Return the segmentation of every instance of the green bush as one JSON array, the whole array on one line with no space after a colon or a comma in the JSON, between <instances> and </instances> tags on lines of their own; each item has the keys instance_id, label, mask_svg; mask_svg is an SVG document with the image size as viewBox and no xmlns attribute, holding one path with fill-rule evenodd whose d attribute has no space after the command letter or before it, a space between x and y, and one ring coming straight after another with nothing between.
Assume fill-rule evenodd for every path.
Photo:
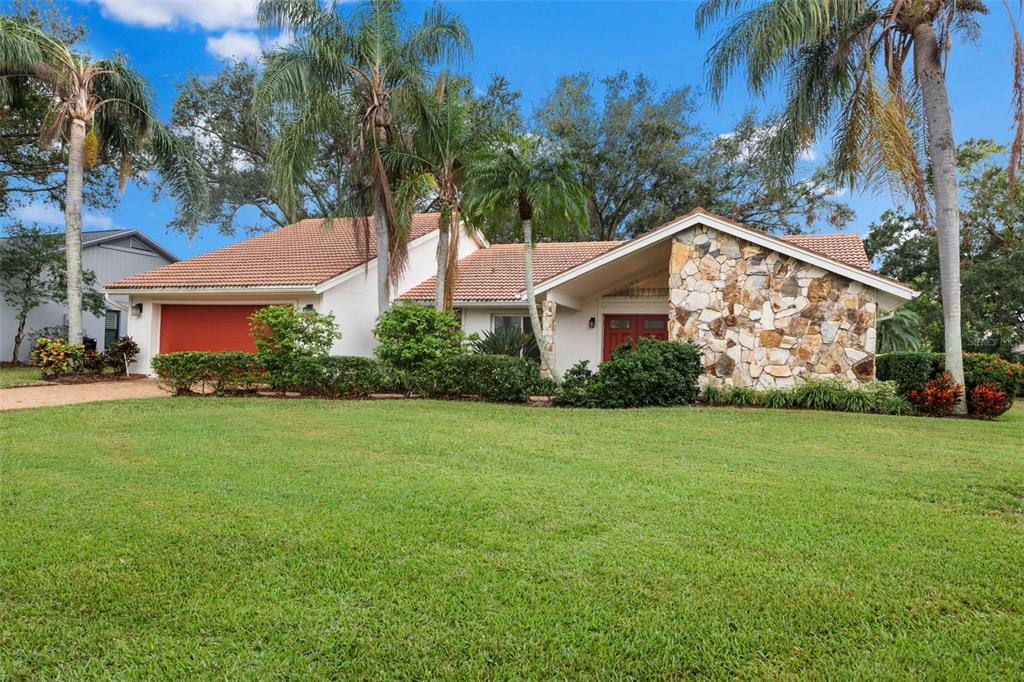
<instances>
[{"instance_id":1,"label":"green bush","mask_svg":"<svg viewBox=\"0 0 1024 682\"><path fill-rule=\"evenodd\" d=\"M465 337L458 319L453 313L413 304L402 304L392 308L380 316L374 330L378 343L376 354L385 363L396 370L408 382L425 379L426 365L442 366L448 361L466 353L463 343Z\"/></svg>"},{"instance_id":2,"label":"green bush","mask_svg":"<svg viewBox=\"0 0 1024 682\"><path fill-rule=\"evenodd\" d=\"M775 409L788 409L794 407L795 402L793 390L785 389L768 389L761 392L758 397L758 405L766 408Z\"/></svg>"},{"instance_id":3,"label":"green bush","mask_svg":"<svg viewBox=\"0 0 1024 682\"><path fill-rule=\"evenodd\" d=\"M495 402L524 402L533 392L540 382L538 364L531 359L501 355L464 354L459 356L442 359L422 365L412 378L413 390L432 397L448 397L473 396Z\"/></svg>"},{"instance_id":4,"label":"green bush","mask_svg":"<svg viewBox=\"0 0 1024 682\"><path fill-rule=\"evenodd\" d=\"M311 383L316 383L319 372L319 363L327 357L334 342L340 338L333 314L322 314L315 311L302 311L291 305L275 305L260 309L250 317L250 332L257 350L257 357L268 382L277 390L299 390Z\"/></svg>"},{"instance_id":5,"label":"green bush","mask_svg":"<svg viewBox=\"0 0 1024 682\"><path fill-rule=\"evenodd\" d=\"M937 374L936 357L941 364L941 354L919 351L908 351L883 354L876 357L876 376L879 380L896 382L899 393L905 397L912 391L921 391L927 382L931 380Z\"/></svg>"},{"instance_id":6,"label":"green bush","mask_svg":"<svg viewBox=\"0 0 1024 682\"><path fill-rule=\"evenodd\" d=\"M945 370L943 354L926 352L903 352L880 355L876 360L876 373L879 379L896 381L900 395L906 398L913 392L922 393L927 383L941 377ZM963 357L965 386L967 396L977 385L994 384L1011 399L1024 388L1024 365L1010 362L997 355L974 353L965 353Z\"/></svg>"},{"instance_id":7,"label":"green bush","mask_svg":"<svg viewBox=\"0 0 1024 682\"><path fill-rule=\"evenodd\" d=\"M372 393L384 392L392 389L395 381L382 363L377 359L355 356L332 356L321 360L321 380L319 386L320 393L325 396L347 398L364 397Z\"/></svg>"},{"instance_id":8,"label":"green bush","mask_svg":"<svg viewBox=\"0 0 1024 682\"><path fill-rule=\"evenodd\" d=\"M244 393L255 393L265 379L258 357L252 353L232 351L206 353L205 363L206 371L204 382L209 383L215 393L221 395Z\"/></svg>"},{"instance_id":9,"label":"green bush","mask_svg":"<svg viewBox=\"0 0 1024 682\"><path fill-rule=\"evenodd\" d=\"M186 395L192 392L193 387L207 380L209 369L208 357L211 353L192 351L183 351L153 356L151 363L152 368L159 378L163 386L172 391L174 395Z\"/></svg>"},{"instance_id":10,"label":"green bush","mask_svg":"<svg viewBox=\"0 0 1024 682\"><path fill-rule=\"evenodd\" d=\"M678 405L695 402L699 392L698 377L703 370L700 353L692 344L643 338L635 348L625 344L614 350L610 360L600 365L596 373L590 374L585 362L575 366L568 372L555 396L556 403L566 405L607 408Z\"/></svg>"}]
</instances>

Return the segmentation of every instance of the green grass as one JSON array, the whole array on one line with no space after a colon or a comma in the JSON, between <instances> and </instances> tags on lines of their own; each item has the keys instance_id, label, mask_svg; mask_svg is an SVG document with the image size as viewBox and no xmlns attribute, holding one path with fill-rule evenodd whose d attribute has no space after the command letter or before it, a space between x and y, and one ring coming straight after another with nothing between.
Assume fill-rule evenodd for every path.
<instances>
[{"instance_id":1,"label":"green grass","mask_svg":"<svg viewBox=\"0 0 1024 682\"><path fill-rule=\"evenodd\" d=\"M165 399L26 410L0 415L0 678L159 678L690 678L694 677L1011 678L1024 670L1024 413L1019 407L996 423L805 412L689 408L605 412L422 401L359 402L247 399Z\"/></svg>"},{"instance_id":2,"label":"green grass","mask_svg":"<svg viewBox=\"0 0 1024 682\"><path fill-rule=\"evenodd\" d=\"M39 369L35 367L6 367L0 369L0 388L12 387L17 386L35 384L42 382L41 374Z\"/></svg>"}]
</instances>

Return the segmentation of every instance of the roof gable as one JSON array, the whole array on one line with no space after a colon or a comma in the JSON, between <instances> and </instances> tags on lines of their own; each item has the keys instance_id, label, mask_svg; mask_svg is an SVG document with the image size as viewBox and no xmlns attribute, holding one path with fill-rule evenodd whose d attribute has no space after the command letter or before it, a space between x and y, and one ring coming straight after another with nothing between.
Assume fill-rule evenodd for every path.
<instances>
[{"instance_id":1,"label":"roof gable","mask_svg":"<svg viewBox=\"0 0 1024 682\"><path fill-rule=\"evenodd\" d=\"M539 295L585 273L608 264L621 257L665 240L682 231L701 224L805 262L895 296L903 300L910 300L918 292L903 283L867 270L868 260L859 238L855 235L802 235L785 238L773 236L698 208L687 214L662 225L543 282L536 290ZM812 248L827 249L827 254ZM851 238L861 245L858 249Z\"/></svg>"}]
</instances>

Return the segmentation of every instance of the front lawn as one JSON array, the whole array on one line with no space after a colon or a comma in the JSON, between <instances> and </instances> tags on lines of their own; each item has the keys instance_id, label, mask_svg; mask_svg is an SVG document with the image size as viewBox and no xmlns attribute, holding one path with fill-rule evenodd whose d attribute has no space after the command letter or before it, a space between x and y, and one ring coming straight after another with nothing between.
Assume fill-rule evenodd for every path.
<instances>
[{"instance_id":1,"label":"front lawn","mask_svg":"<svg viewBox=\"0 0 1024 682\"><path fill-rule=\"evenodd\" d=\"M39 369L35 367L0 367L0 388L28 385L43 383Z\"/></svg>"},{"instance_id":2,"label":"front lawn","mask_svg":"<svg viewBox=\"0 0 1024 682\"><path fill-rule=\"evenodd\" d=\"M1024 670L1024 412L1018 407L995 423L828 413L697 408L585 411L432 401L362 402L194 398L93 404L5 413L0 430L0 678L542 678L840 677L1010 678Z\"/></svg>"}]
</instances>

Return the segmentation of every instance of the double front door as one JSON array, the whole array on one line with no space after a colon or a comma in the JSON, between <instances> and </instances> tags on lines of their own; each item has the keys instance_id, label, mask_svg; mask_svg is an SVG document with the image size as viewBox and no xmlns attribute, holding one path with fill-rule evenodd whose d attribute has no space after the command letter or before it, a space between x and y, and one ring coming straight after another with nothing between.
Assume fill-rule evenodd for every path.
<instances>
[{"instance_id":1,"label":"double front door","mask_svg":"<svg viewBox=\"0 0 1024 682\"><path fill-rule=\"evenodd\" d=\"M604 316L604 326L603 361L609 360L613 350L624 343L635 345L641 338L650 337L662 340L668 340L668 315L622 315L614 314Z\"/></svg>"}]
</instances>

